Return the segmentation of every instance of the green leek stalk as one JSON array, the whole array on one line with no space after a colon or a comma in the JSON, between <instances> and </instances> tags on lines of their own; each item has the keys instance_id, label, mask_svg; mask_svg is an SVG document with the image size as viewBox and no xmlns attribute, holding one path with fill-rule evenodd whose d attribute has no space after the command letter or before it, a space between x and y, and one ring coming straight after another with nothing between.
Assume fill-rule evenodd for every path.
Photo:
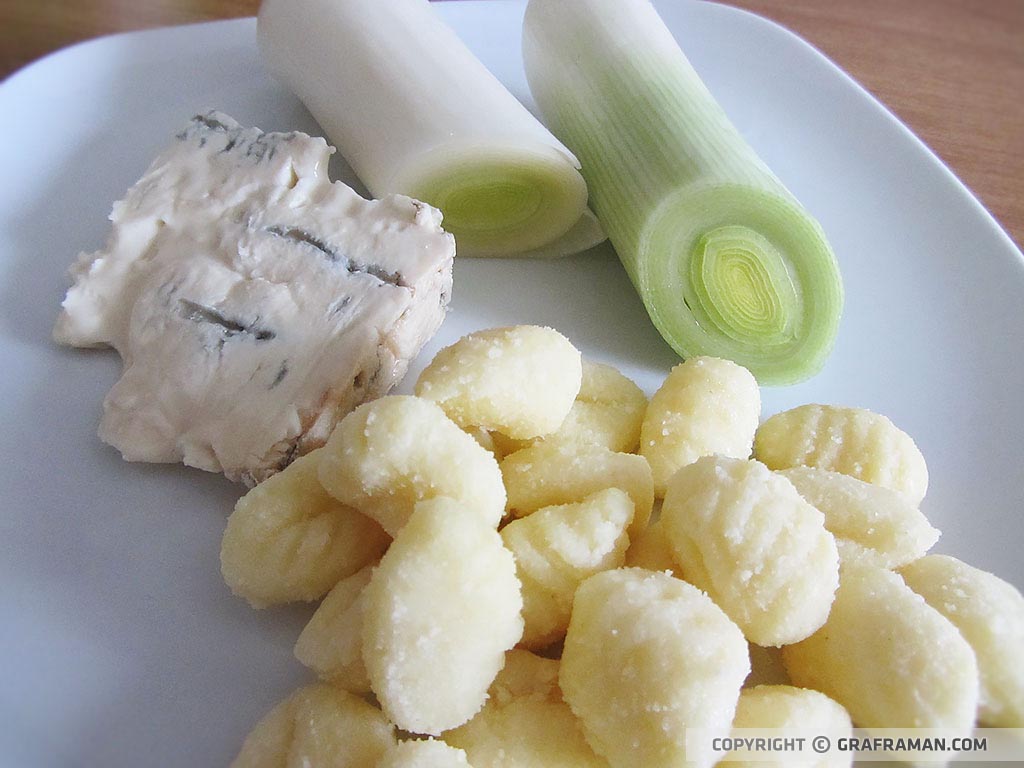
<instances>
[{"instance_id":1,"label":"green leek stalk","mask_svg":"<svg viewBox=\"0 0 1024 768\"><path fill-rule=\"evenodd\" d=\"M530 0L525 16L523 51L529 85L547 124L580 159L594 209L662 337L684 358L705 354L732 359L748 368L762 384L789 384L818 372L833 345L844 298L837 263L821 228L746 143L709 92L648 0Z\"/></svg>"},{"instance_id":2,"label":"green leek stalk","mask_svg":"<svg viewBox=\"0 0 1024 768\"><path fill-rule=\"evenodd\" d=\"M459 255L557 255L584 250L606 238L587 206L587 190L576 158L498 81L440 19L426 0L263 0L258 20L258 41L267 67L299 97L368 189L376 197L398 192L431 204L443 211L445 228L455 235Z\"/></svg>"}]
</instances>

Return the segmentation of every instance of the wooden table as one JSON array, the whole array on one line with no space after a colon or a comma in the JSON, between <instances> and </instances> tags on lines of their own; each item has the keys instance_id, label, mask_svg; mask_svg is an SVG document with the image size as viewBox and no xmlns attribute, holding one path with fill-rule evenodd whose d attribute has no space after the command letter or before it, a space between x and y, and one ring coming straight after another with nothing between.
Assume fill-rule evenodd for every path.
<instances>
[{"instance_id":1,"label":"wooden table","mask_svg":"<svg viewBox=\"0 0 1024 768\"><path fill-rule=\"evenodd\" d=\"M1024 243L1024 0L730 0L731 4L746 8L789 27L827 54L907 123L971 188L1020 246ZM260 0L4 0L0 0L0 77L5 77L19 66L70 43L111 32L255 14Z\"/></svg>"}]
</instances>

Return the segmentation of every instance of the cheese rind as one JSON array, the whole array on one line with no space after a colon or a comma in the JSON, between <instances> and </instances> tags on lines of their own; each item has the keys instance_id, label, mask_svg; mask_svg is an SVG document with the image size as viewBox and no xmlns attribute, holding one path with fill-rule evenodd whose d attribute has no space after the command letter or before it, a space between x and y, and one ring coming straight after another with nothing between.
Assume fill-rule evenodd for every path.
<instances>
[{"instance_id":1,"label":"cheese rind","mask_svg":"<svg viewBox=\"0 0 1024 768\"><path fill-rule=\"evenodd\" d=\"M323 443L339 419L358 404L386 393L404 374L409 361L442 323L450 295L455 240L442 229L439 210L400 195L370 202L326 175L331 149L324 140L299 133L268 133L242 126L224 114L213 112L194 118L112 210L112 232L104 249L80 256L54 332L56 341L75 346L113 346L123 357L125 371L106 397L99 435L130 460L184 463L254 484Z\"/></svg>"}]
</instances>

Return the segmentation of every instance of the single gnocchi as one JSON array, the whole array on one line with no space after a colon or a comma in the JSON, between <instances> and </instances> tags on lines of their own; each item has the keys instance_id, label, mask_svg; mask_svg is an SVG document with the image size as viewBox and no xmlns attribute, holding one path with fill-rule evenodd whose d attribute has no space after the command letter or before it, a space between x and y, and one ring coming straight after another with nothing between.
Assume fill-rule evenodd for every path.
<instances>
[{"instance_id":1,"label":"single gnocchi","mask_svg":"<svg viewBox=\"0 0 1024 768\"><path fill-rule=\"evenodd\" d=\"M652 469L656 495L664 496L669 481L678 469L704 456L715 454L744 459L749 458L760 415L760 391L752 373L732 361L709 357L695 357L675 366L652 398L643 419L640 440L640 453L648 459Z\"/></svg>"},{"instance_id":2,"label":"single gnocchi","mask_svg":"<svg viewBox=\"0 0 1024 768\"><path fill-rule=\"evenodd\" d=\"M834 537L825 529L822 514L803 499L789 481L756 461L713 456L705 457L680 469L669 484L660 515L674 560L678 562L689 581L709 594L741 629L750 641L763 646L778 646L804 639L825 623L839 579L839 559Z\"/></svg>"},{"instance_id":3,"label":"single gnocchi","mask_svg":"<svg viewBox=\"0 0 1024 768\"><path fill-rule=\"evenodd\" d=\"M500 535L474 511L467 510L462 502L442 497L421 502L379 563L363 593L363 657L372 688L389 719L405 731L436 736L469 720L483 706L488 689L504 662L504 653L518 642L523 632L522 601L513 556L503 545Z\"/></svg>"},{"instance_id":4,"label":"single gnocchi","mask_svg":"<svg viewBox=\"0 0 1024 768\"><path fill-rule=\"evenodd\" d=\"M1016 588L992 574L972 567L952 557L940 555L929 555L902 568L900 572L909 587L955 626L974 650L978 663L980 686L978 720L987 727L1024 728L1024 598Z\"/></svg>"},{"instance_id":5,"label":"single gnocchi","mask_svg":"<svg viewBox=\"0 0 1024 768\"><path fill-rule=\"evenodd\" d=\"M928 487L928 473L925 459L911 437L897 427L885 416L863 409L828 405L808 404L774 415L763 423L756 433L754 451L756 457L772 469L778 470L804 466L839 472L904 494L912 505L919 506Z\"/></svg>"},{"instance_id":6,"label":"single gnocchi","mask_svg":"<svg viewBox=\"0 0 1024 768\"><path fill-rule=\"evenodd\" d=\"M384 755L382 759L377 763L376 768L472 768L463 750L450 746L444 742L431 739L403 741Z\"/></svg>"},{"instance_id":7,"label":"single gnocchi","mask_svg":"<svg viewBox=\"0 0 1024 768\"><path fill-rule=\"evenodd\" d=\"M837 472L811 467L797 467L780 471L809 503L823 513L826 527L837 539L841 556L867 558L883 567L894 568L922 557L937 541L940 534L920 511L901 493Z\"/></svg>"},{"instance_id":8,"label":"single gnocchi","mask_svg":"<svg viewBox=\"0 0 1024 768\"><path fill-rule=\"evenodd\" d=\"M821 691L845 707L859 728L943 728L967 737L974 725L979 693L978 668L974 652L955 626L912 591L896 573L867 563L851 562L843 566L841 582L827 622L810 638L783 648L783 660L793 684Z\"/></svg>"},{"instance_id":9,"label":"single gnocchi","mask_svg":"<svg viewBox=\"0 0 1024 768\"><path fill-rule=\"evenodd\" d=\"M582 383L572 407L558 430L546 436L532 440L514 440L496 432L493 438L506 454L522 449L539 440L572 445L589 445L600 446L616 452L634 452L638 449L641 424L648 402L646 395L635 383L612 366L584 360L582 367Z\"/></svg>"},{"instance_id":10,"label":"single gnocchi","mask_svg":"<svg viewBox=\"0 0 1024 768\"><path fill-rule=\"evenodd\" d=\"M376 768L379 760L396 744L394 729L379 710L357 696L328 684L320 683L301 688L279 704L258 723L246 738L230 768Z\"/></svg>"},{"instance_id":11,"label":"single gnocchi","mask_svg":"<svg viewBox=\"0 0 1024 768\"><path fill-rule=\"evenodd\" d=\"M517 573L522 586L524 630L521 644L528 648L543 648L562 637L568 624L574 592L582 581L596 572L622 566L629 541L626 530L633 517L633 502L625 492L616 488L609 488L591 495L581 502L543 508L510 523L501 530L502 540L515 557Z\"/></svg>"},{"instance_id":12,"label":"single gnocchi","mask_svg":"<svg viewBox=\"0 0 1024 768\"><path fill-rule=\"evenodd\" d=\"M849 715L841 705L820 692L786 685L761 685L741 691L733 725L741 734L743 729L799 729L827 737L831 744L837 744L839 739L852 737L852 724ZM827 753L810 758L787 757L785 765L801 768L848 768L852 763L852 752L833 749ZM767 768L780 765L778 760L763 760L764 753L746 752L741 755L734 752L721 765L742 768Z\"/></svg>"},{"instance_id":13,"label":"single gnocchi","mask_svg":"<svg viewBox=\"0 0 1024 768\"><path fill-rule=\"evenodd\" d=\"M244 598L256 608L290 602L315 600L323 596L339 581L379 558L391 540L378 523L329 495L319 484L318 470L323 454L320 448L296 460L285 469L256 486L240 499L228 520L221 547L221 567L223 578L234 593Z\"/></svg>"},{"instance_id":14,"label":"single gnocchi","mask_svg":"<svg viewBox=\"0 0 1024 768\"><path fill-rule=\"evenodd\" d=\"M371 577L372 566L367 566L355 574L339 582L328 594L314 613L298 638L294 650L296 658L320 677L354 693L370 692L370 683L362 657L362 626L363 592Z\"/></svg>"},{"instance_id":15,"label":"single gnocchi","mask_svg":"<svg viewBox=\"0 0 1024 768\"><path fill-rule=\"evenodd\" d=\"M551 328L522 325L479 331L468 335L439 352L419 377L415 387L415 395L436 402L459 425L465 427L483 427L517 439L546 435L557 430L569 412L581 387L582 365L580 353L564 336Z\"/></svg>"},{"instance_id":16,"label":"single gnocchi","mask_svg":"<svg viewBox=\"0 0 1024 768\"><path fill-rule=\"evenodd\" d=\"M502 461L500 467L507 491L508 507L514 516L522 517L544 507L580 501L597 491L613 487L626 491L634 502L634 516L628 533L631 537L639 534L648 524L654 500L653 482L650 468L645 459L638 455L615 452L598 446L574 446L540 443L510 455Z\"/></svg>"},{"instance_id":17,"label":"single gnocchi","mask_svg":"<svg viewBox=\"0 0 1024 768\"><path fill-rule=\"evenodd\" d=\"M325 490L333 497L373 518L391 535L395 535L406 521L418 501L442 496L456 499L494 528L504 513L505 495L500 471L494 457L447 417L436 404L411 396L388 396L360 406L342 420L324 447L318 475Z\"/></svg>"},{"instance_id":18,"label":"single gnocchi","mask_svg":"<svg viewBox=\"0 0 1024 768\"><path fill-rule=\"evenodd\" d=\"M634 567L602 572L583 582L576 594L561 661L560 684L565 700L580 719L589 744L615 768L667 768L686 764L700 768L713 765L719 753L711 751L711 736L728 736L742 682L749 672L747 645L739 629L708 597L693 586L668 575ZM687 728L701 728L709 735L708 743L687 754L685 732Z\"/></svg>"}]
</instances>

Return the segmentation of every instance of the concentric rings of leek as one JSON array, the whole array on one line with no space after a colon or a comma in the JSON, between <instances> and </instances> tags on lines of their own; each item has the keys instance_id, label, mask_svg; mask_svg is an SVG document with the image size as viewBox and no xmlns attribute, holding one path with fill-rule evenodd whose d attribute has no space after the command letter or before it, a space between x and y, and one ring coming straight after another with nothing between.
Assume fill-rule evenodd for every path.
<instances>
[{"instance_id":1,"label":"concentric rings of leek","mask_svg":"<svg viewBox=\"0 0 1024 768\"><path fill-rule=\"evenodd\" d=\"M456 237L457 254L469 256L508 256L538 249L561 238L579 222L586 209L587 189L582 177L566 156L554 150L549 152L514 149L490 149L435 150L412 172L393 182L391 186L440 209L444 215L443 226Z\"/></svg>"},{"instance_id":2,"label":"concentric rings of leek","mask_svg":"<svg viewBox=\"0 0 1024 768\"><path fill-rule=\"evenodd\" d=\"M836 261L818 224L787 196L738 184L684 190L665 199L648 221L641 235L634 276L653 322L672 347L684 358L709 353L730 358L748 368L763 384L789 384L820 368L830 351L837 328L843 297Z\"/></svg>"}]
</instances>

